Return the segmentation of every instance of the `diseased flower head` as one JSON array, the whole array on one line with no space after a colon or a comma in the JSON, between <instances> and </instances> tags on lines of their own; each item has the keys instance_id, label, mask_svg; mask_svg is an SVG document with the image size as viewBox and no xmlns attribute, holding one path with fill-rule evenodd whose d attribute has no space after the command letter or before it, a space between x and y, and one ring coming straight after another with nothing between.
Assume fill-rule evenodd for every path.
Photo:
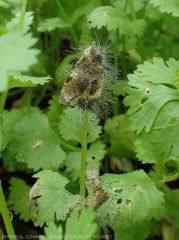
<instances>
[{"instance_id":1,"label":"diseased flower head","mask_svg":"<svg viewBox=\"0 0 179 240\"><path fill-rule=\"evenodd\" d=\"M72 107L77 105L83 110L88 110L96 113L100 118L104 118L112 109L112 105L115 101L114 95L111 89L114 85L117 80L117 71L111 66L109 62L110 58L110 49L111 45L106 46L102 48L99 43L93 42L91 44L87 43L82 47L76 50L80 53L79 59L75 62L73 70L69 74L66 80L62 89L61 94L59 98L59 103Z\"/></svg>"}]
</instances>

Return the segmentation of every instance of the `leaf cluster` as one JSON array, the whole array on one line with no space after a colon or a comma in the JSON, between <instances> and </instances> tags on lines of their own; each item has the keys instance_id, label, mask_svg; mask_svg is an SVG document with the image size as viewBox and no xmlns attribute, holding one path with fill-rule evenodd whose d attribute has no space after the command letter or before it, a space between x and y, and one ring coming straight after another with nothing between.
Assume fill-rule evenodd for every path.
<instances>
[{"instance_id":1,"label":"leaf cluster","mask_svg":"<svg viewBox=\"0 0 179 240\"><path fill-rule=\"evenodd\" d=\"M175 0L121 1L117 0L37 1L29 1L22 19L21 1L0 1L0 95L0 144L2 164L11 177L10 182L8 208L26 222L31 218L36 226L42 226L46 223L45 232L48 240L50 235L65 235L64 240L70 235L89 235L89 239L99 233L101 226L107 236L108 226L114 231L115 239L146 239L155 235L160 236L164 239L177 240L179 232L178 204L179 152L179 141L178 136L179 124L178 107L179 95L178 91L179 85L179 32L178 27L179 5ZM100 120L91 114L88 129L87 170L91 175L86 184L88 186L85 201L79 194L80 164L81 156L82 112L77 108L67 108L58 104L58 100L63 84L72 68L75 61L84 49L91 39L108 51L113 46L110 57L104 55L106 68L112 65L117 69L120 80L110 91L118 95L118 104L114 104L114 110L106 120ZM93 174L94 169L100 170L101 176ZM74 46L75 53L71 52L70 44ZM37 181L33 186L32 174ZM30 200L28 195L30 190Z\"/></svg>"}]
</instances>

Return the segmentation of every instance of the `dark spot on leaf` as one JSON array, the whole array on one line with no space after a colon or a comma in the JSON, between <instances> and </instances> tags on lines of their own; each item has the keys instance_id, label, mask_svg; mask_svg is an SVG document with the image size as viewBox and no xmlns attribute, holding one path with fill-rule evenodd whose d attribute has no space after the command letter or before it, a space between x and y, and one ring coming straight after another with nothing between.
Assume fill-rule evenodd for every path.
<instances>
[{"instance_id":1,"label":"dark spot on leaf","mask_svg":"<svg viewBox=\"0 0 179 240\"><path fill-rule=\"evenodd\" d=\"M129 199L128 200L127 198L126 203L128 206L131 202L131 200Z\"/></svg>"},{"instance_id":2,"label":"dark spot on leaf","mask_svg":"<svg viewBox=\"0 0 179 240\"><path fill-rule=\"evenodd\" d=\"M124 190L122 188L120 189L115 189L115 192L120 193Z\"/></svg>"},{"instance_id":3,"label":"dark spot on leaf","mask_svg":"<svg viewBox=\"0 0 179 240\"><path fill-rule=\"evenodd\" d=\"M150 93L150 89L149 88L145 88L145 93L148 94Z\"/></svg>"},{"instance_id":4,"label":"dark spot on leaf","mask_svg":"<svg viewBox=\"0 0 179 240\"><path fill-rule=\"evenodd\" d=\"M119 206L122 201L121 197L120 199L117 200L117 203Z\"/></svg>"},{"instance_id":5,"label":"dark spot on leaf","mask_svg":"<svg viewBox=\"0 0 179 240\"><path fill-rule=\"evenodd\" d=\"M92 159L95 160L95 157L93 155Z\"/></svg>"},{"instance_id":6,"label":"dark spot on leaf","mask_svg":"<svg viewBox=\"0 0 179 240\"><path fill-rule=\"evenodd\" d=\"M141 104L144 104L148 99L148 97L145 97L141 99Z\"/></svg>"}]
</instances>

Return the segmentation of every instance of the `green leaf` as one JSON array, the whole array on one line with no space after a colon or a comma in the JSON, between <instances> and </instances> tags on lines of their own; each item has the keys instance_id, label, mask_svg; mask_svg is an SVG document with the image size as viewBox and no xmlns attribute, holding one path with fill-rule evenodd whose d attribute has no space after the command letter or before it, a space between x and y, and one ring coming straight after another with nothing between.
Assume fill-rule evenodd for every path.
<instances>
[{"instance_id":1,"label":"green leaf","mask_svg":"<svg viewBox=\"0 0 179 240\"><path fill-rule=\"evenodd\" d=\"M103 6L95 8L89 15L88 18L88 24L91 29L91 27L93 28L97 27L97 29L102 29L100 28L105 27L110 31L118 29L120 30L120 34L124 34L124 35L132 37L136 35L140 37L143 35L146 24L144 19L140 19L133 21L132 21L122 12L117 10L117 8L114 8L110 6Z\"/></svg>"},{"instance_id":2,"label":"green leaf","mask_svg":"<svg viewBox=\"0 0 179 240\"><path fill-rule=\"evenodd\" d=\"M57 18L52 18L46 19L41 23L39 24L38 31L43 32L50 32L56 29L56 28L60 29L62 28L66 28L70 27L70 24L66 22L61 19L56 17Z\"/></svg>"},{"instance_id":3,"label":"green leaf","mask_svg":"<svg viewBox=\"0 0 179 240\"><path fill-rule=\"evenodd\" d=\"M63 115L61 116L60 129L59 129L62 136L66 141L73 140L79 143L81 143L82 129L82 114L81 110L77 107L73 108L68 108L65 110ZM98 138L99 138L99 134L101 133L101 126L96 125L100 122L99 121L95 116L91 114L89 114L89 118L88 135L88 143L93 142Z\"/></svg>"},{"instance_id":4,"label":"green leaf","mask_svg":"<svg viewBox=\"0 0 179 240\"><path fill-rule=\"evenodd\" d=\"M72 236L75 240L83 235L84 237L85 235L85 239L91 239L92 235L93 235L97 232L98 226L95 222L96 215L94 211L91 207L86 207L88 208L83 208L80 212L76 210L73 210L70 214L70 215L67 219L65 229L65 234L63 234L63 229L61 225L57 226L52 222L49 223L48 227L45 227L44 230L47 237L44 239L49 240L51 240L50 236L58 236L59 238L63 236L65 240L69 239L69 236ZM43 239L45 238L41 238L41 240Z\"/></svg>"},{"instance_id":5,"label":"green leaf","mask_svg":"<svg viewBox=\"0 0 179 240\"><path fill-rule=\"evenodd\" d=\"M175 75L176 77L176 72L179 68L179 60L177 61L173 58L171 58L165 63L163 59L161 58L153 58L153 63L147 62L145 60L144 64L139 64L137 67L137 71L136 69L135 74L139 76L147 81L158 84L158 83L163 84L168 84L172 86L174 86L173 82Z\"/></svg>"},{"instance_id":6,"label":"green leaf","mask_svg":"<svg viewBox=\"0 0 179 240\"><path fill-rule=\"evenodd\" d=\"M144 19L136 19L138 20L130 21L132 20L125 21L125 25L122 25L120 29L120 34L124 34L127 37L132 37L136 36L141 37L145 34L144 33L146 27L146 23Z\"/></svg>"},{"instance_id":7,"label":"green leaf","mask_svg":"<svg viewBox=\"0 0 179 240\"><path fill-rule=\"evenodd\" d=\"M179 70L177 70L174 80L174 84L178 89L179 87Z\"/></svg>"},{"instance_id":8,"label":"green leaf","mask_svg":"<svg viewBox=\"0 0 179 240\"><path fill-rule=\"evenodd\" d=\"M19 162L16 160L14 155L12 155L7 149L5 150L0 154L2 154L3 166L9 171L7 172L23 171L28 173L32 173L31 172L30 168L29 170L26 163Z\"/></svg>"},{"instance_id":9,"label":"green leaf","mask_svg":"<svg viewBox=\"0 0 179 240\"><path fill-rule=\"evenodd\" d=\"M38 178L37 182L36 183L31 190L30 194L32 198L36 197L40 196L39 197L36 201L38 205L39 211L38 209L37 219L34 224L37 226L42 226L45 222L48 226L49 225L51 221L58 220L65 220L67 215L72 207L77 203L80 197L79 195L74 195L69 192L65 189L66 184L69 182L67 179L56 172L52 172L51 170L46 170L36 173L38 174L33 175L33 177Z\"/></svg>"},{"instance_id":10,"label":"green leaf","mask_svg":"<svg viewBox=\"0 0 179 240\"><path fill-rule=\"evenodd\" d=\"M29 11L31 12L26 12L24 18L23 22L23 26L22 31L24 35L30 28L31 23L32 25L33 19L33 12ZM20 12L18 12L14 18L13 17L9 23L8 21L5 27L5 28L11 32L14 31L16 31L18 28L20 17Z\"/></svg>"},{"instance_id":11,"label":"green leaf","mask_svg":"<svg viewBox=\"0 0 179 240\"><path fill-rule=\"evenodd\" d=\"M178 119L179 117L179 108L178 101L171 101L165 104L165 105L160 112L154 123L153 128L154 129L158 129L154 131L156 133L151 135L149 145L153 143L153 149L155 150L157 159L158 158L162 158L166 161L173 159L174 160L178 161L179 152L178 143L179 141L177 131L178 133L179 125Z\"/></svg>"},{"instance_id":12,"label":"green leaf","mask_svg":"<svg viewBox=\"0 0 179 240\"><path fill-rule=\"evenodd\" d=\"M160 111L156 118L152 127L152 130L148 133L143 130L135 143L135 149L137 153L137 157L144 163L154 163L158 165L163 168L166 162L172 159L178 161L179 148L178 147L178 133L177 135L178 130L179 106L177 101L171 101L166 103Z\"/></svg>"},{"instance_id":13,"label":"green leaf","mask_svg":"<svg viewBox=\"0 0 179 240\"><path fill-rule=\"evenodd\" d=\"M21 75L21 73L17 72L12 72L14 73L10 73L9 80L9 89L19 87L32 87L37 85L38 84L44 85L47 82L51 79L53 79L49 76L45 77L34 77Z\"/></svg>"},{"instance_id":14,"label":"green leaf","mask_svg":"<svg viewBox=\"0 0 179 240\"><path fill-rule=\"evenodd\" d=\"M134 142L136 138L135 134L132 132L130 128L131 122L128 117L129 116L123 115L119 115L121 116L116 116L112 119L108 119L105 124L104 128L109 137L110 143L109 154L113 154L112 155L120 158L121 157L133 157L134 155Z\"/></svg>"},{"instance_id":15,"label":"green leaf","mask_svg":"<svg viewBox=\"0 0 179 240\"><path fill-rule=\"evenodd\" d=\"M177 1L173 0L150 0L150 3L154 5L155 7L159 7L160 11L162 12L171 13L173 16L178 17L179 15L179 5Z\"/></svg>"},{"instance_id":16,"label":"green leaf","mask_svg":"<svg viewBox=\"0 0 179 240\"><path fill-rule=\"evenodd\" d=\"M58 168L62 165L65 158L65 152L61 149L59 136L57 135L49 125L48 120L46 116L38 112L39 113L32 113L28 115L23 116L19 122L15 124L13 131L14 133L10 143L9 149L11 153L15 154L16 158L18 161L27 163L28 167L33 168L35 172L41 168L44 169L49 169Z\"/></svg>"},{"instance_id":17,"label":"green leaf","mask_svg":"<svg viewBox=\"0 0 179 240\"><path fill-rule=\"evenodd\" d=\"M166 203L166 208L168 217L171 218L173 228L174 227L175 227L179 229L179 207L178 203L179 199L179 191L178 189L174 190L169 189L166 191L164 191L165 195Z\"/></svg>"},{"instance_id":18,"label":"green leaf","mask_svg":"<svg viewBox=\"0 0 179 240\"><path fill-rule=\"evenodd\" d=\"M69 239L70 234L71 235L75 235L77 239L79 237L77 236L85 235L86 237L84 238L89 239L91 239L92 235L94 235L96 232L98 228L97 222L96 224L95 222L96 214L93 209L94 208L88 207L86 208L84 208L79 212L75 210L70 213L70 217L68 219L67 217L66 225L65 236L65 240Z\"/></svg>"},{"instance_id":19,"label":"green leaf","mask_svg":"<svg viewBox=\"0 0 179 240\"><path fill-rule=\"evenodd\" d=\"M50 124L52 127L58 127L61 116L65 107L63 106L65 105L60 105L58 102L59 95L56 95L52 96L52 100L51 98L48 103L50 104L47 112L47 116Z\"/></svg>"},{"instance_id":20,"label":"green leaf","mask_svg":"<svg viewBox=\"0 0 179 240\"><path fill-rule=\"evenodd\" d=\"M103 160L106 152L104 149L105 147L106 146L99 141L98 142L92 143L90 147L87 151L87 160L86 158L87 165L87 169L91 169L93 167L99 168L102 158ZM68 154L67 159L65 164L67 168L66 171L69 172L71 177L74 182L80 178L81 160L81 153L79 152L72 152Z\"/></svg>"},{"instance_id":21,"label":"green leaf","mask_svg":"<svg viewBox=\"0 0 179 240\"><path fill-rule=\"evenodd\" d=\"M50 222L48 226L49 227L44 227L44 231L47 237L46 236L45 240L50 240L51 238L51 236L55 236L57 237L58 235L59 239L62 238L63 234L63 229L61 225L57 226L57 224L56 226L54 222ZM41 239L39 240L44 240L44 236L39 238Z\"/></svg>"},{"instance_id":22,"label":"green leaf","mask_svg":"<svg viewBox=\"0 0 179 240\"><path fill-rule=\"evenodd\" d=\"M137 71L133 74L128 75L129 82L127 83L132 87L124 89L130 95L126 97L124 101L125 105L130 106L129 111L128 109L128 114L132 115L130 118L133 122L131 126L132 130L136 130L139 134L146 126L146 130L148 133L151 129L154 122L164 105L170 101L175 100L179 100L179 92L175 88L173 84L173 79L179 64L179 61L175 61L174 59L170 59L167 63L168 67L163 64L163 60L159 60L159 61L154 58L154 63L152 64L146 62L142 65L140 65Z\"/></svg>"},{"instance_id":23,"label":"green leaf","mask_svg":"<svg viewBox=\"0 0 179 240\"><path fill-rule=\"evenodd\" d=\"M13 177L10 180L11 187L10 185L9 189L10 191L9 198L7 203L10 208L11 206L13 210L16 215L20 214L20 219L22 219L26 222L30 220L29 209L29 193L31 186L27 185L24 180Z\"/></svg>"},{"instance_id":24,"label":"green leaf","mask_svg":"<svg viewBox=\"0 0 179 240\"><path fill-rule=\"evenodd\" d=\"M0 78L0 92L2 92L8 89L8 73L14 71L27 71L31 65L37 63L37 59L36 57L39 52L39 50L35 49L30 49L30 47L34 45L36 43L36 39L32 37L32 35L31 34L27 34L22 36L22 32L12 32L4 35L0 37L0 53L1 51L0 60L1 71Z\"/></svg>"},{"instance_id":25,"label":"green leaf","mask_svg":"<svg viewBox=\"0 0 179 240\"><path fill-rule=\"evenodd\" d=\"M152 131L149 133L143 131L140 135L135 143L135 150L137 154L136 155L137 158L142 161L143 164L150 163L152 164L153 163L158 165L162 167L165 164L166 160L163 156L159 156L158 154L158 150L156 148L155 144L151 142L151 137L152 139L155 135L153 131Z\"/></svg>"},{"instance_id":26,"label":"green leaf","mask_svg":"<svg viewBox=\"0 0 179 240\"><path fill-rule=\"evenodd\" d=\"M135 223L130 219L125 219L125 221L121 221L120 216L118 222L118 223L114 228L115 234L115 238L117 239L134 240L134 239L141 240L147 239L150 235L150 232L157 226L157 222L153 221L149 221L135 222Z\"/></svg>"},{"instance_id":27,"label":"green leaf","mask_svg":"<svg viewBox=\"0 0 179 240\"><path fill-rule=\"evenodd\" d=\"M103 186L103 189L108 191L108 192L113 194L116 202L113 206L114 210L113 211L115 215L115 208L120 205L120 218L122 222L124 219L128 218L132 219L133 222L137 222L147 220L147 221L153 218L158 218L160 215L162 211L164 199L163 196L164 194L157 189L155 185L153 180L142 170L136 171L129 173L119 175L115 174L106 174L101 177Z\"/></svg>"},{"instance_id":28,"label":"green leaf","mask_svg":"<svg viewBox=\"0 0 179 240\"><path fill-rule=\"evenodd\" d=\"M94 6L90 3L91 4L86 4L83 6L79 7L75 9L71 18L71 24L74 24L79 18L80 17L89 13L93 10Z\"/></svg>"},{"instance_id":29,"label":"green leaf","mask_svg":"<svg viewBox=\"0 0 179 240\"><path fill-rule=\"evenodd\" d=\"M28 107L30 108L17 109L13 109L9 111L5 110L3 111L2 118L3 124L2 122L3 136L3 142L4 148L7 147L7 143L8 145L12 138L12 130L15 124L20 121L21 117L27 114L34 113L39 113L39 109L34 107Z\"/></svg>"},{"instance_id":30,"label":"green leaf","mask_svg":"<svg viewBox=\"0 0 179 240\"><path fill-rule=\"evenodd\" d=\"M179 139L178 135L179 129L179 123L178 119L173 119L173 122L169 122L168 126L167 126L163 129L151 139L152 140L150 141L155 143L155 147L157 150L157 155L159 155L163 154L163 157L166 159L169 155L171 150L173 149L174 156L177 158L179 155Z\"/></svg>"},{"instance_id":31,"label":"green leaf","mask_svg":"<svg viewBox=\"0 0 179 240\"><path fill-rule=\"evenodd\" d=\"M88 19L89 26L94 28L97 27L97 29L101 29L102 27L106 27L109 31L118 29L119 28L127 21L127 17L121 12L120 12L116 9L110 6L102 6L96 8L89 14Z\"/></svg>"},{"instance_id":32,"label":"green leaf","mask_svg":"<svg viewBox=\"0 0 179 240\"><path fill-rule=\"evenodd\" d=\"M117 9L123 9L121 10L125 9L125 13L129 14L131 13L130 10L129 3L126 8L126 2L124 1L114 0L110 0L111 5L115 7ZM145 2L144 2L140 0L137 0L133 1L134 8L136 12L140 10L144 7L145 7Z\"/></svg>"}]
</instances>

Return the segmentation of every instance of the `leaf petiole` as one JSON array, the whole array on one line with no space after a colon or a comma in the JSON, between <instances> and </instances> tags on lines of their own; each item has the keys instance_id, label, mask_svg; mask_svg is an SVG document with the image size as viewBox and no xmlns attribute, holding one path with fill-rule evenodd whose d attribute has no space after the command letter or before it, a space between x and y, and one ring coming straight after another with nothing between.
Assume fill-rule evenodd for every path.
<instances>
[{"instance_id":1,"label":"leaf petiole","mask_svg":"<svg viewBox=\"0 0 179 240\"><path fill-rule=\"evenodd\" d=\"M83 111L82 128L82 135L81 152L81 169L80 186L80 193L84 198L85 196L86 191L85 180L86 164L87 148L87 137L88 121L88 111L86 110Z\"/></svg>"},{"instance_id":2,"label":"leaf petiole","mask_svg":"<svg viewBox=\"0 0 179 240\"><path fill-rule=\"evenodd\" d=\"M16 236L11 222L8 209L7 208L7 207L4 196L1 184L1 180L0 183L0 212L1 212L4 223L9 237L12 239L16 240Z\"/></svg>"}]
</instances>

